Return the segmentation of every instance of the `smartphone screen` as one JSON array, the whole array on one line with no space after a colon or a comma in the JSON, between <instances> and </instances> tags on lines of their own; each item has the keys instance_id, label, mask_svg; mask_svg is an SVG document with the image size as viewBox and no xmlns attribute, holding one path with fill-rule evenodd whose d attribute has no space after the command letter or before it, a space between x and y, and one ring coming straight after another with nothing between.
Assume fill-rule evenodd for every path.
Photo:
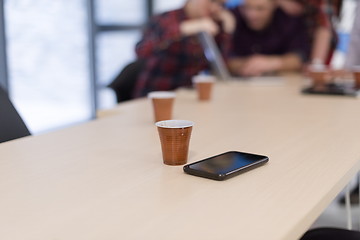
<instances>
[{"instance_id":1,"label":"smartphone screen","mask_svg":"<svg viewBox=\"0 0 360 240\"><path fill-rule=\"evenodd\" d=\"M219 180L223 180L233 174L238 173L242 171L260 164L264 163L268 161L268 157L260 155L248 153L238 152L232 151L215 156L184 166L184 171L190 174Z\"/></svg>"}]
</instances>

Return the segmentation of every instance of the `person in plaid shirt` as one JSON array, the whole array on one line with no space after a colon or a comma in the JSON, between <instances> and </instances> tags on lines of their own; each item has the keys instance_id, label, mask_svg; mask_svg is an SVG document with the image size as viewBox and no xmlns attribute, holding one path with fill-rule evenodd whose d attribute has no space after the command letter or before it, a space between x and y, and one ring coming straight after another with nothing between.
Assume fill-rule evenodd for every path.
<instances>
[{"instance_id":1,"label":"person in plaid shirt","mask_svg":"<svg viewBox=\"0 0 360 240\"><path fill-rule=\"evenodd\" d=\"M145 29L141 40L136 44L136 54L139 59L145 59L145 68L141 71L134 90L134 97L141 97L152 91L174 90L179 87L192 85L191 78L200 72L209 68L208 64L205 58L204 52L197 37L197 33L204 31L214 36L217 43L224 56L226 56L230 48L231 35L235 27L235 21L230 13L223 8L224 0L188 0L183 8L167 12L153 17Z\"/></svg>"},{"instance_id":2,"label":"person in plaid shirt","mask_svg":"<svg viewBox=\"0 0 360 240\"><path fill-rule=\"evenodd\" d=\"M305 17L305 22L307 26L312 46L311 57L311 63L316 64L329 64L334 50L335 50L337 42L337 36L333 21L335 21L339 15L342 1L340 0L277 0L280 7L286 12L291 15L297 16L302 15Z\"/></svg>"}]
</instances>

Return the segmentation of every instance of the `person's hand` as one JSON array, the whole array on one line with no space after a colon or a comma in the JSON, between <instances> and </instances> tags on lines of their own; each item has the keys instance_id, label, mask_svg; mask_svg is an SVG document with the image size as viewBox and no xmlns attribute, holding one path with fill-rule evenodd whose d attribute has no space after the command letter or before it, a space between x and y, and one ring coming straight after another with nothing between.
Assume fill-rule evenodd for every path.
<instances>
[{"instance_id":1,"label":"person's hand","mask_svg":"<svg viewBox=\"0 0 360 240\"><path fill-rule=\"evenodd\" d=\"M217 34L219 31L219 26L210 18L202 18L200 19L189 20L183 21L180 25L180 30L182 34L182 35L187 36L193 35L198 33L201 32L206 32L213 36Z\"/></svg>"},{"instance_id":2,"label":"person's hand","mask_svg":"<svg viewBox=\"0 0 360 240\"><path fill-rule=\"evenodd\" d=\"M236 57L235 58L231 58L227 60L228 67L231 73L235 75L241 75L241 71L245 62L246 62L246 58L242 58Z\"/></svg>"},{"instance_id":3,"label":"person's hand","mask_svg":"<svg viewBox=\"0 0 360 240\"><path fill-rule=\"evenodd\" d=\"M233 15L228 11L224 9L223 9L216 14L215 19L221 22L225 33L231 34L234 32L236 25L236 21Z\"/></svg>"},{"instance_id":4,"label":"person's hand","mask_svg":"<svg viewBox=\"0 0 360 240\"><path fill-rule=\"evenodd\" d=\"M280 8L288 14L294 16L298 16L303 14L304 13L304 9L303 5L299 3L294 0L277 0L277 2Z\"/></svg>"},{"instance_id":5,"label":"person's hand","mask_svg":"<svg viewBox=\"0 0 360 240\"><path fill-rule=\"evenodd\" d=\"M243 66L239 71L241 75L248 76L258 76L271 72L276 71L280 69L282 65L282 61L281 58L277 57L259 55L255 55L248 58L243 65Z\"/></svg>"}]
</instances>

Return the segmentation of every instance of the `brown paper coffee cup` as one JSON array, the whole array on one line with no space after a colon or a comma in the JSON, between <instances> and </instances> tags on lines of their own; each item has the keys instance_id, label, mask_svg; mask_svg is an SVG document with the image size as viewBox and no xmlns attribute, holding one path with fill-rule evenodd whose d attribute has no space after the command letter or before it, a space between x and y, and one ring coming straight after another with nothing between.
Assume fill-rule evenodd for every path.
<instances>
[{"instance_id":1,"label":"brown paper coffee cup","mask_svg":"<svg viewBox=\"0 0 360 240\"><path fill-rule=\"evenodd\" d=\"M356 89L360 89L360 66L355 66L357 67L354 67L353 71L354 81L354 85Z\"/></svg>"},{"instance_id":2,"label":"brown paper coffee cup","mask_svg":"<svg viewBox=\"0 0 360 240\"><path fill-rule=\"evenodd\" d=\"M187 163L189 148L190 139L192 130L194 123L190 121L184 120L167 120L165 121L161 121L156 123L160 139L163 159L164 164L169 165L183 165Z\"/></svg>"},{"instance_id":3,"label":"brown paper coffee cup","mask_svg":"<svg viewBox=\"0 0 360 240\"><path fill-rule=\"evenodd\" d=\"M318 72L312 71L314 72L310 72L310 78L312 79L314 87L315 86L324 86L327 82L327 76L326 72Z\"/></svg>"},{"instance_id":4,"label":"brown paper coffee cup","mask_svg":"<svg viewBox=\"0 0 360 240\"><path fill-rule=\"evenodd\" d=\"M309 67L309 77L312 79L314 88L315 87L321 87L325 86L329 79L329 73L325 65L321 64L314 64Z\"/></svg>"},{"instance_id":5,"label":"brown paper coffee cup","mask_svg":"<svg viewBox=\"0 0 360 240\"><path fill-rule=\"evenodd\" d=\"M216 79L214 76L204 75L198 75L193 77L193 84L194 84L198 94L198 99L201 101L207 101L211 99L212 95L212 91L213 85Z\"/></svg>"},{"instance_id":6,"label":"brown paper coffee cup","mask_svg":"<svg viewBox=\"0 0 360 240\"><path fill-rule=\"evenodd\" d=\"M174 92L159 91L155 91L148 94L148 98L151 99L153 107L154 117L154 121L156 122L164 120L168 120L172 119L173 105L176 96Z\"/></svg>"}]
</instances>

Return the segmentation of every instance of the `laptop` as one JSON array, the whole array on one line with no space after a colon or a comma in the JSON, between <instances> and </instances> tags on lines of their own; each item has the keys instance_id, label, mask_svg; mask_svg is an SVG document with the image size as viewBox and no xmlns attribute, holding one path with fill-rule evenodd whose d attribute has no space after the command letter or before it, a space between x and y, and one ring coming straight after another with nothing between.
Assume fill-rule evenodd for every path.
<instances>
[{"instance_id":1,"label":"laptop","mask_svg":"<svg viewBox=\"0 0 360 240\"><path fill-rule=\"evenodd\" d=\"M231 77L224 60L216 43L213 37L209 34L205 32L200 32L198 35L199 39L204 51L205 56L207 60L210 64L211 68L216 76L221 80L229 80Z\"/></svg>"}]
</instances>

